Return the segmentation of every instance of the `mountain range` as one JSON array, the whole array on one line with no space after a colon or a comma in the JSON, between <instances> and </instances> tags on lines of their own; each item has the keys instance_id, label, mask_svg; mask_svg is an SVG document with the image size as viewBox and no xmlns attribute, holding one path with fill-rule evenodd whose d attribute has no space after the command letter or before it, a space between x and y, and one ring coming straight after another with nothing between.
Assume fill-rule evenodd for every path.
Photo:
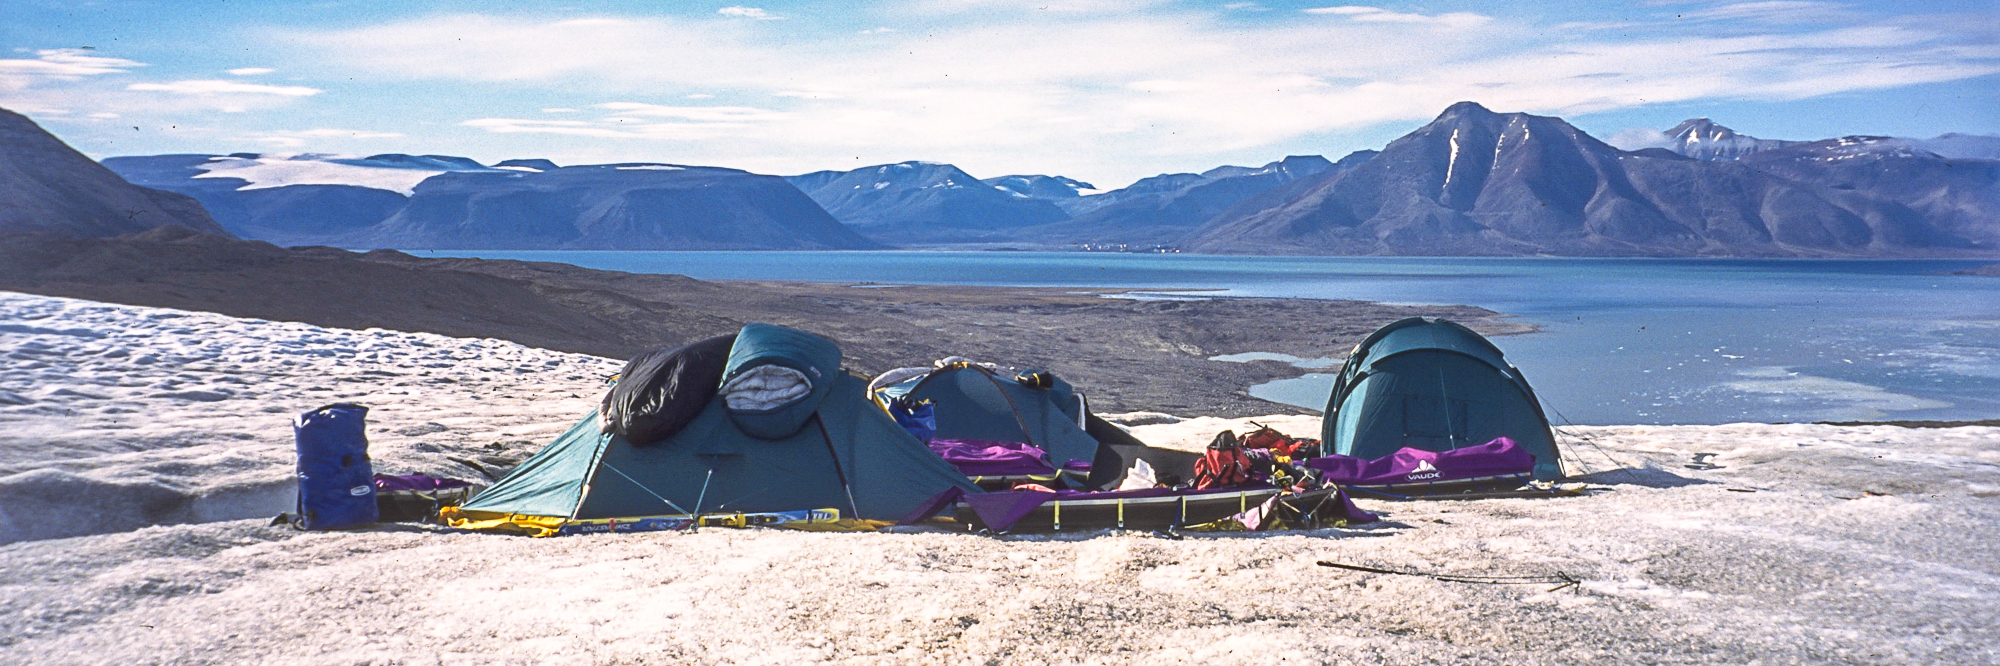
<instances>
[{"instance_id":1,"label":"mountain range","mask_svg":"<svg viewBox=\"0 0 2000 666\"><path fill-rule=\"evenodd\" d=\"M878 241L896 245L919 243L1003 241L1012 239L1014 229L1063 220L1067 214L1049 201L983 182L952 165L915 161L866 167L849 171L822 171L786 178L842 223Z\"/></svg>"},{"instance_id":2,"label":"mountain range","mask_svg":"<svg viewBox=\"0 0 2000 666\"><path fill-rule=\"evenodd\" d=\"M356 248L453 249L864 249L887 247L1061 249L1112 247L1223 253L1634 256L1993 256L2000 247L2000 137L1949 134L1932 139L1857 136L1817 141L1777 141L1743 135L1703 117L1686 121L1627 151L1598 140L1559 118L1493 111L1466 101L1379 150L1357 151L1335 162L1316 155L1292 156L1257 167L1224 166L1197 173L1161 174L1112 191L1062 176L1025 174L979 179L948 163L907 162L781 177L724 168L645 163L563 166L538 158L491 163L440 155L163 155L107 158L101 168L16 114L0 116L1 229L69 229L74 236L103 236L170 223L288 245L325 244Z\"/></svg>"},{"instance_id":3,"label":"mountain range","mask_svg":"<svg viewBox=\"0 0 2000 666\"><path fill-rule=\"evenodd\" d=\"M241 153L229 155L169 155L107 158L105 165L136 183L180 192L196 198L236 235L286 245L322 244L356 248L681 250L742 249L873 249L881 247L842 225L783 179L733 169L641 163L561 167L545 159L506 160L487 167L464 157L388 154L357 158L313 154L280 156Z\"/></svg>"},{"instance_id":4,"label":"mountain range","mask_svg":"<svg viewBox=\"0 0 2000 666\"><path fill-rule=\"evenodd\" d=\"M1316 254L1649 256L1901 256L1994 253L2000 241L2000 160L1951 160L1892 139L1861 137L1773 146L1714 127L1683 123L1688 139L1730 138L1729 148L1698 159L1665 148L1626 151L1610 146L1557 118L1491 111L1470 102L1453 105L1434 121L1386 146L1379 155L1352 169L1317 179L1283 202L1247 209L1240 207L1210 220L1185 242L1192 251Z\"/></svg>"}]
</instances>

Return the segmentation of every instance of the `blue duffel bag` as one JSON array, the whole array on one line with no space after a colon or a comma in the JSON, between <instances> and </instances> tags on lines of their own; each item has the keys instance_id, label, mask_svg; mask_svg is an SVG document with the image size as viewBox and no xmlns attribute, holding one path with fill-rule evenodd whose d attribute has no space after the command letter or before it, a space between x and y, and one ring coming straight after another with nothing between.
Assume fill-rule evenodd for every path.
<instances>
[{"instance_id":1,"label":"blue duffel bag","mask_svg":"<svg viewBox=\"0 0 2000 666\"><path fill-rule=\"evenodd\" d=\"M379 516L365 430L366 406L338 402L299 415L294 423L297 454L298 495L295 525L306 530L338 529L377 522Z\"/></svg>"}]
</instances>

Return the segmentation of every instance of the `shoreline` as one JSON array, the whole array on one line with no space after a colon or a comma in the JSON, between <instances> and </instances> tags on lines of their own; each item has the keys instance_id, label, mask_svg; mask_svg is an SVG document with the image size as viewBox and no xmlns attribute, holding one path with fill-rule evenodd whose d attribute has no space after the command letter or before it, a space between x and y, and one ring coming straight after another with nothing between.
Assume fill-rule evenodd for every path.
<instances>
[{"instance_id":1,"label":"shoreline","mask_svg":"<svg viewBox=\"0 0 2000 666\"><path fill-rule=\"evenodd\" d=\"M1253 351L1337 359L1379 325L1408 316L1444 316L1491 336L1530 332L1535 327L1509 315L1469 306L1412 306L1353 301L1241 297L1160 300L1106 297L1160 291L1146 288L1005 287L931 285L857 289L855 283L691 279L683 276L606 271L550 262L416 257L388 250L357 254L330 248L294 248L160 229L144 235L94 240L17 236L0 248L0 289L350 329L373 328L514 341L532 347L619 359L735 330L749 320L807 329L841 343L848 366L867 375L956 355L1018 368L1041 368L1071 380L1103 411L1157 410L1197 416L1237 416L1312 411L1250 397L1247 387L1308 372L1278 362L1231 363L1207 358Z\"/></svg>"}]
</instances>

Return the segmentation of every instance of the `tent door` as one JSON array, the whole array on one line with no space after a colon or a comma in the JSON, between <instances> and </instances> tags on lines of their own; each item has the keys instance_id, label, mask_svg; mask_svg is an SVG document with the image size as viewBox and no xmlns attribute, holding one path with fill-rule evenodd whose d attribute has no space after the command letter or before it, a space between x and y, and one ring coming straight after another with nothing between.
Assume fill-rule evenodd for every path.
<instances>
[{"instance_id":1,"label":"tent door","mask_svg":"<svg viewBox=\"0 0 2000 666\"><path fill-rule=\"evenodd\" d=\"M1437 451L1457 449L1471 444L1468 440L1470 431L1468 418L1470 403L1464 400L1449 399L1438 395L1405 395L1403 409L1405 446L1424 450Z\"/></svg>"}]
</instances>

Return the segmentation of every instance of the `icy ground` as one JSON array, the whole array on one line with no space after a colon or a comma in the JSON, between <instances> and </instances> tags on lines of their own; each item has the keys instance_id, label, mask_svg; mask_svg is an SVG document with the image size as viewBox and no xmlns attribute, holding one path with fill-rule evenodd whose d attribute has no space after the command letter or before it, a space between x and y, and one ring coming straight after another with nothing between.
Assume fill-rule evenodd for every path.
<instances>
[{"instance_id":1,"label":"icy ground","mask_svg":"<svg viewBox=\"0 0 2000 666\"><path fill-rule=\"evenodd\" d=\"M128 530L152 524L270 517L291 507L294 453L289 421L295 414L334 402L357 402L370 407L371 454L379 472L425 472L483 482L510 467L590 409L618 362L529 348L503 341L374 330L358 331L0 292L0 543Z\"/></svg>"},{"instance_id":2,"label":"icy ground","mask_svg":"<svg viewBox=\"0 0 2000 666\"><path fill-rule=\"evenodd\" d=\"M1586 481L1608 489L1579 499L1363 504L1387 519L1365 528L1172 539L1132 532L997 538L931 531L865 534L734 531L530 539L387 525L361 532L302 534L255 519L136 528L140 523L201 520L202 499L281 487L289 468L289 414L342 398L370 403L376 460L383 469L468 475L524 454L590 407L610 362L482 341L377 331L346 331L0 293L1 398L0 452L0 506L12 544L0 546L0 663L286 663L321 664L642 663L1570 664L1727 663L1993 664L2000 659L2000 428L1917 429L1796 425L1579 428L1566 440ZM1310 437L1313 418L1193 419L1134 428L1151 442L1197 447L1221 428L1250 430L1249 419ZM1576 576L1579 589L1461 583L1315 567L1318 560L1459 575ZM48 539L49 521L86 525L93 536Z\"/></svg>"}]
</instances>

